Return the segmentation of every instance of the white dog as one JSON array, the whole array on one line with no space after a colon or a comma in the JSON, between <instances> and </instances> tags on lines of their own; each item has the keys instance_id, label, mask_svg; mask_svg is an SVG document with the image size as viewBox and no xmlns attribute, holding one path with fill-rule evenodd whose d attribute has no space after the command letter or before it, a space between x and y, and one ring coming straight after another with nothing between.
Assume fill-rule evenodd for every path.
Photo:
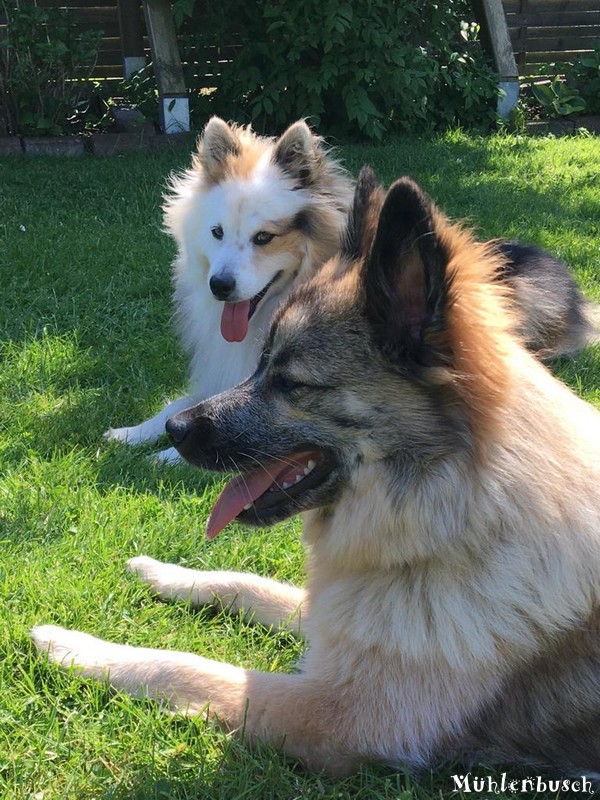
<instances>
[{"instance_id":1,"label":"white dog","mask_svg":"<svg viewBox=\"0 0 600 800\"><path fill-rule=\"evenodd\" d=\"M254 372L263 338L274 311L296 283L309 276L339 250L353 191L352 180L302 120L289 127L279 139L257 136L248 128L238 128L214 116L207 124L189 169L172 180L172 190L165 202L165 222L179 249L174 265L175 301L181 339L190 356L191 394L169 403L155 416L135 426L109 429L105 437L133 444L156 441L164 433L165 421L178 412L239 383ZM160 453L161 460L172 461L179 459L173 448Z\"/></svg>"}]
</instances>

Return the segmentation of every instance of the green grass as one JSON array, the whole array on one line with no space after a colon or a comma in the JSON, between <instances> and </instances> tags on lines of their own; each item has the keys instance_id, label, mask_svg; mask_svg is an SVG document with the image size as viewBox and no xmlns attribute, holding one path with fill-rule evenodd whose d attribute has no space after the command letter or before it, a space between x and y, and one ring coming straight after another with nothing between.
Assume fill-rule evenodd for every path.
<instances>
[{"instance_id":1,"label":"green grass","mask_svg":"<svg viewBox=\"0 0 600 800\"><path fill-rule=\"evenodd\" d=\"M109 425L138 422L182 390L186 368L172 331L169 264L174 247L161 231L160 198L166 175L187 162L187 154L178 152L99 160L0 160L0 360L0 799L91 798L356 798L373 799L449 797L453 787L448 772L424 777L415 784L402 772L372 767L343 782L311 775L273 751L254 752L201 720L170 719L153 704L111 693L102 686L59 671L34 654L27 629L40 622L75 627L116 641L189 650L254 668L290 670L302 647L289 636L246 625L241 617L158 603L122 569L126 559L139 553L200 568L242 569L302 582L303 558L295 519L263 533L231 526L211 544L203 539L204 523L220 482L186 467L156 467L140 452L103 442L101 434ZM457 133L435 141L395 140L384 147L340 147L340 154L355 172L364 161L372 164L386 182L405 172L418 178L450 215L471 220L482 237L516 237L544 245L567 260L589 296L600 298L600 147L597 139L472 138ZM596 349L558 367L566 380L585 397L600 404L600 355Z\"/></svg>"}]
</instances>

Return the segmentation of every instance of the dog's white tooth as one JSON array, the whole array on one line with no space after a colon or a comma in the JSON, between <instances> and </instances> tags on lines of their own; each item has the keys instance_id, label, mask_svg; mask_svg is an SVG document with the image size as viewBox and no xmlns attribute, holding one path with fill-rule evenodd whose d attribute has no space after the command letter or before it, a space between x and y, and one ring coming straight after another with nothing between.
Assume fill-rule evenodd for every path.
<instances>
[{"instance_id":1,"label":"dog's white tooth","mask_svg":"<svg viewBox=\"0 0 600 800\"><path fill-rule=\"evenodd\" d=\"M311 471L316 467L316 462L312 461L314 460L309 460L308 463L308 470Z\"/></svg>"},{"instance_id":2,"label":"dog's white tooth","mask_svg":"<svg viewBox=\"0 0 600 800\"><path fill-rule=\"evenodd\" d=\"M307 467L305 467L303 471L305 476L307 476L310 472L311 470Z\"/></svg>"},{"instance_id":3,"label":"dog's white tooth","mask_svg":"<svg viewBox=\"0 0 600 800\"><path fill-rule=\"evenodd\" d=\"M304 476L300 474L298 474L295 479L295 482L296 484L303 479Z\"/></svg>"},{"instance_id":4,"label":"dog's white tooth","mask_svg":"<svg viewBox=\"0 0 600 800\"><path fill-rule=\"evenodd\" d=\"M283 482L282 487L284 489L288 489L293 484L291 484L287 482Z\"/></svg>"},{"instance_id":5,"label":"dog's white tooth","mask_svg":"<svg viewBox=\"0 0 600 800\"><path fill-rule=\"evenodd\" d=\"M252 504L250 502L243 507L243 510L249 510L252 506Z\"/></svg>"}]
</instances>

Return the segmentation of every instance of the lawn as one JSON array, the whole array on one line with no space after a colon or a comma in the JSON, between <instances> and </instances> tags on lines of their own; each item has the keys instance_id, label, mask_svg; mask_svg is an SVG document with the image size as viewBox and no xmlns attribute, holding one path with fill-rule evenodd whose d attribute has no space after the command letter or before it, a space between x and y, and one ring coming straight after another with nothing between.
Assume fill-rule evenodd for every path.
<instances>
[{"instance_id":1,"label":"lawn","mask_svg":"<svg viewBox=\"0 0 600 800\"><path fill-rule=\"evenodd\" d=\"M172 329L169 266L174 247L161 229L160 198L166 175L188 162L185 151L94 160L8 159L0 160L0 349L0 496L0 800L91 798L249 798L362 798L366 800L451 796L450 772L423 776L415 783L401 771L371 767L342 782L313 775L268 749L254 752L200 719L168 718L152 703L114 694L100 685L60 671L35 654L27 636L32 624L51 623L78 628L115 641L196 651L213 658L265 670L291 670L302 646L284 632L268 632L236 616L158 603L123 570L125 559L140 553L198 568L248 570L300 583L304 576L299 522L295 519L266 532L231 526L210 544L203 539L204 523L221 481L184 466L157 467L142 452L103 442L102 433L109 425L132 424L158 410L166 397L181 393L187 371ZM472 138L457 133L432 141L400 139L378 147L340 147L340 155L354 172L367 161L387 183L401 173L417 177L449 215L468 219L483 237L513 237L543 245L568 261L587 295L600 300L600 142L583 136L570 139ZM600 405L600 347L555 367L577 392Z\"/></svg>"}]
</instances>

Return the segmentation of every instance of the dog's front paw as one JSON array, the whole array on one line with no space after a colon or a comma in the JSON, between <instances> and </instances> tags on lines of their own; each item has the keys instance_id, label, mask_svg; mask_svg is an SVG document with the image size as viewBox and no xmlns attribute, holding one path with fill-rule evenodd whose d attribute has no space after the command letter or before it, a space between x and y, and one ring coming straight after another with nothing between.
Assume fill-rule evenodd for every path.
<instances>
[{"instance_id":1,"label":"dog's front paw","mask_svg":"<svg viewBox=\"0 0 600 800\"><path fill-rule=\"evenodd\" d=\"M126 566L129 571L139 577L141 581L151 586L160 578L160 576L169 565L163 563L148 556L142 555L130 559L126 562Z\"/></svg>"},{"instance_id":2,"label":"dog's front paw","mask_svg":"<svg viewBox=\"0 0 600 800\"><path fill-rule=\"evenodd\" d=\"M43 625L35 627L31 630L31 636L37 649L41 652L47 653L50 660L64 667L76 666L84 668L101 660L98 645L104 644L101 641L83 632L63 628L53 625Z\"/></svg>"},{"instance_id":3,"label":"dog's front paw","mask_svg":"<svg viewBox=\"0 0 600 800\"><path fill-rule=\"evenodd\" d=\"M215 582L215 577L218 573L198 571L170 563L161 562L146 556L139 556L131 559L127 562L127 568L149 587L153 594L163 600L180 600L195 605L203 605L213 603L218 590L219 582Z\"/></svg>"},{"instance_id":4,"label":"dog's front paw","mask_svg":"<svg viewBox=\"0 0 600 800\"><path fill-rule=\"evenodd\" d=\"M182 457L175 448L168 448L155 453L151 456L151 460L158 465L181 464L185 462Z\"/></svg>"},{"instance_id":5,"label":"dog's front paw","mask_svg":"<svg viewBox=\"0 0 600 800\"><path fill-rule=\"evenodd\" d=\"M103 436L106 441L116 441L129 444L136 444L141 441L136 427L111 428L104 432Z\"/></svg>"},{"instance_id":6,"label":"dog's front paw","mask_svg":"<svg viewBox=\"0 0 600 800\"><path fill-rule=\"evenodd\" d=\"M178 599L181 595L181 578L182 568L177 565L161 562L146 556L137 556L126 562L127 569L134 574L151 589L152 593L164 600Z\"/></svg>"}]
</instances>

